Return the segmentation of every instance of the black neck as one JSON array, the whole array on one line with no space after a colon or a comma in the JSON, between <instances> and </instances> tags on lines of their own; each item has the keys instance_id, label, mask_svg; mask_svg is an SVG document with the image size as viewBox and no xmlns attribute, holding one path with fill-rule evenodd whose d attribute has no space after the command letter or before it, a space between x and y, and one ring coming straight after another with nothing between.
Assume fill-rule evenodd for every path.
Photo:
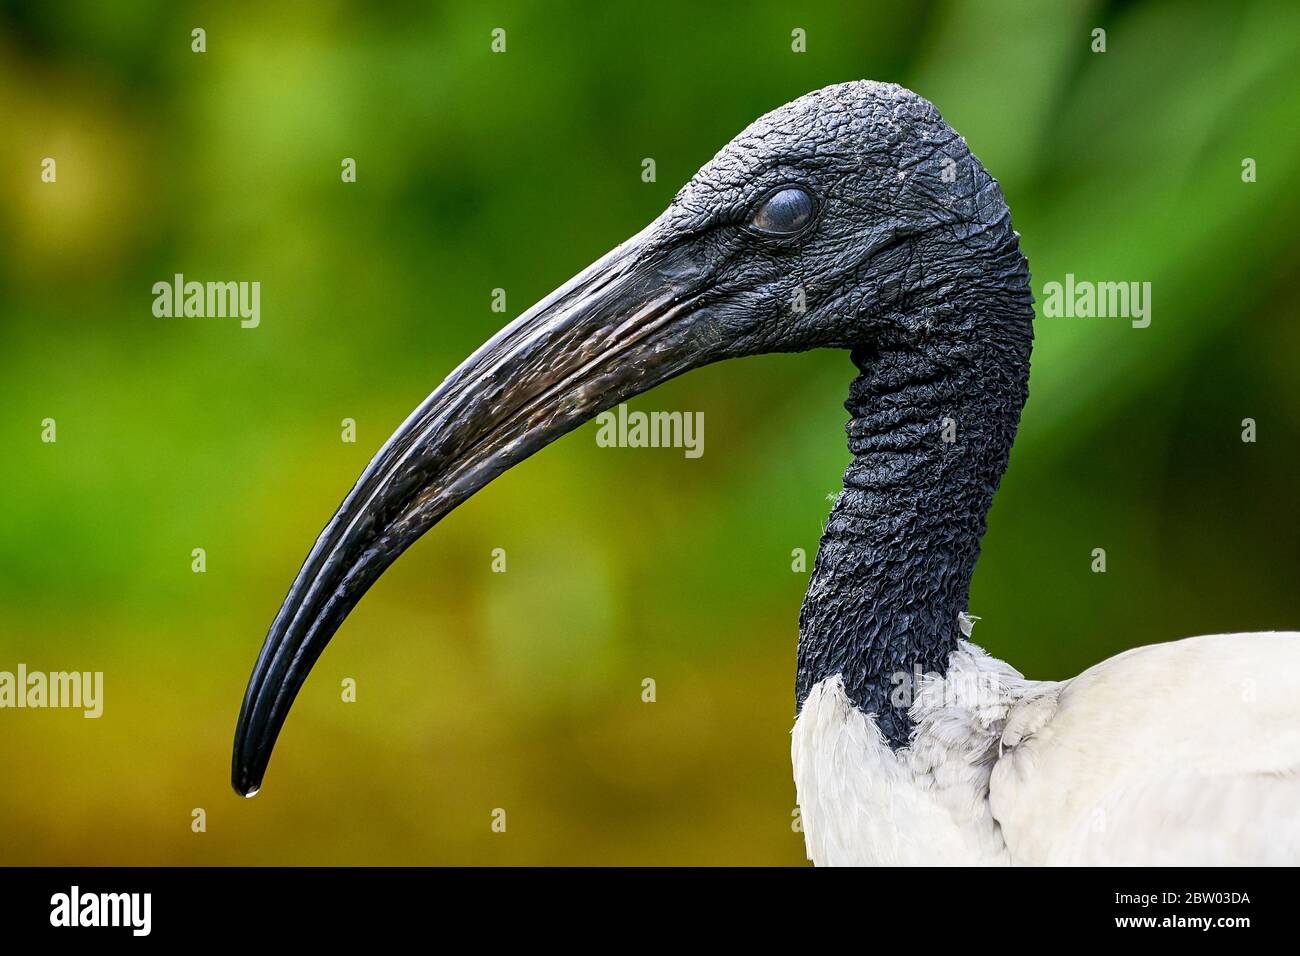
<instances>
[{"instance_id":1,"label":"black neck","mask_svg":"<svg viewBox=\"0 0 1300 956\"><path fill-rule=\"evenodd\" d=\"M853 383L846 406L852 417L847 427L853 460L844 475L844 488L828 519L801 614L796 692L800 709L811 688L826 677L842 674L846 693L859 709L873 716L893 747L905 745L912 727L907 714L916 673L946 674L948 659L961 637L958 615L967 609L969 590L992 497L1005 468L1026 393L1032 316L1027 289L1016 301L919 319L911 334L896 336L894 343L852 353L861 374Z\"/></svg>"}]
</instances>

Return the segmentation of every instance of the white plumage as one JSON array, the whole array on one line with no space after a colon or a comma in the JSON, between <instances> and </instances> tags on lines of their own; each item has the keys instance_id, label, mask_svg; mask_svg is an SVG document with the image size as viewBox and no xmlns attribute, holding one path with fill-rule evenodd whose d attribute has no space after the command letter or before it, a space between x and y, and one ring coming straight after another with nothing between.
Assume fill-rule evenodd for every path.
<instances>
[{"instance_id":1,"label":"white plumage","mask_svg":"<svg viewBox=\"0 0 1300 956\"><path fill-rule=\"evenodd\" d=\"M848 701L838 674L820 682L809 695L792 732L792 760L808 855L818 865L1191 865L1294 863L1300 852L1300 633L1281 632L1206 636L1129 650L1063 682L1029 681L1008 665L965 641L951 657L947 676L923 678L910 710L916 727L908 747L892 752L869 716Z\"/></svg>"}]
</instances>

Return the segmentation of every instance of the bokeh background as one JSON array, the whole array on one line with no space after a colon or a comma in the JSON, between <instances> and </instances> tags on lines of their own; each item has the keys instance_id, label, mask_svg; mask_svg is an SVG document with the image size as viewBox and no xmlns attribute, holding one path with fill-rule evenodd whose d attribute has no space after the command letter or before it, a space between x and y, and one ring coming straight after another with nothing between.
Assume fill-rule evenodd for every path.
<instances>
[{"instance_id":1,"label":"bokeh background","mask_svg":"<svg viewBox=\"0 0 1300 956\"><path fill-rule=\"evenodd\" d=\"M846 459L841 406L852 371L846 356L832 352L755 359L701 370L634 401L633 408L704 410L706 452L597 448L590 424L496 481L411 550L366 597L318 665L291 714L260 797L243 802L228 786L231 734L249 670L273 614L314 537L383 439L462 357L518 312L650 220L704 161L758 115L818 86L860 77L899 81L931 99L1002 183L1041 295L1044 281L1076 277L1152 282L1152 326L1137 331L1122 320L1039 319L1030 400L974 583L977 641L1034 677L1063 678L1125 647L1206 632L1299 627L1297 467L1300 463L1300 320L1295 299L1300 159L1300 10L1290 3L733 3L195 3L87 2L0 4L0 455L0 669L103 670L106 714L97 722L68 711L0 711L0 864L804 863L788 759L798 610L808 575L791 571L791 549L813 551ZM262 282L262 326L245 331L232 319L155 319L150 286L179 272L190 278ZM491 549L507 549L508 573L490 573ZM492 28L507 29L507 54L489 52ZM341 158L357 159L358 182L340 182ZM489 310L495 287L507 289L508 315ZM45 156L57 158L57 184L40 182ZM1094 547L1108 551L1108 573L1090 572ZM192 28L207 30L207 53L190 52ZM359 423L356 444L340 441L342 418ZM657 680L657 703L641 703L642 678ZM1107 53L1089 51L1094 27L1107 30ZM1258 161L1258 182L1241 182L1244 157ZM57 443L40 442L45 417L57 419ZM657 160L657 183L641 181L642 158ZM1258 442L1240 441L1245 417L1257 419ZM793 28L807 30L807 53L791 52ZM496 807L508 811L506 834L489 830ZM207 549L207 572L191 572L194 547ZM192 809L206 809L207 832L191 832ZM340 700L345 677L357 680L357 702Z\"/></svg>"}]
</instances>

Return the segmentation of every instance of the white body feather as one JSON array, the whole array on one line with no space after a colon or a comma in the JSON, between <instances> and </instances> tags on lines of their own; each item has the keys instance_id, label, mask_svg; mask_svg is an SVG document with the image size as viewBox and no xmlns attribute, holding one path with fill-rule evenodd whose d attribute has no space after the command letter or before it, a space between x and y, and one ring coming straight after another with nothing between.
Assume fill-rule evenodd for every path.
<instances>
[{"instance_id":1,"label":"white body feather","mask_svg":"<svg viewBox=\"0 0 1300 956\"><path fill-rule=\"evenodd\" d=\"M809 694L792 733L792 759L808 855L818 865L1294 864L1300 861L1300 633L1261 633L1202 637L1130 650L1063 682L1032 681L968 643L952 655L947 677L923 679L911 709L916 728L908 748L892 752L871 719L848 702L838 675L824 680Z\"/></svg>"}]
</instances>

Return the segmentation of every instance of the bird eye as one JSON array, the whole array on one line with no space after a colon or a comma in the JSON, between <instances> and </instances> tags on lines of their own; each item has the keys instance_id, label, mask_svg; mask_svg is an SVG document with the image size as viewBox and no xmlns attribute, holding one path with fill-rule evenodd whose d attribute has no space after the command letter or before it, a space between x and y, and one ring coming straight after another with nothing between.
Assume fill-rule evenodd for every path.
<instances>
[{"instance_id":1,"label":"bird eye","mask_svg":"<svg viewBox=\"0 0 1300 956\"><path fill-rule=\"evenodd\" d=\"M811 194L799 187L789 186L777 190L766 197L755 210L750 221L750 228L759 233L777 236L788 236L800 232L812 219L816 206Z\"/></svg>"}]
</instances>

